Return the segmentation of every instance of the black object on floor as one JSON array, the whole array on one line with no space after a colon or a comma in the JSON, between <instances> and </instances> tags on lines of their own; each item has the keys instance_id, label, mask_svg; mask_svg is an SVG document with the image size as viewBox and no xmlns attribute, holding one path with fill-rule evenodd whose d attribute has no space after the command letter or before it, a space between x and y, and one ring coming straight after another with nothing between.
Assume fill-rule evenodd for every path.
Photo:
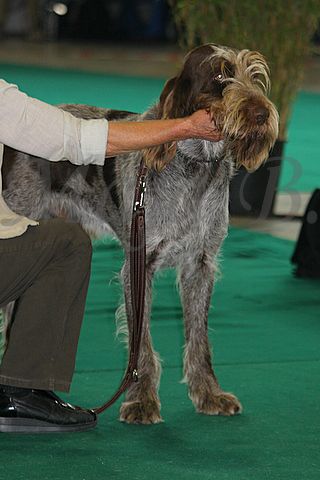
<instances>
[{"instance_id":1,"label":"black object on floor","mask_svg":"<svg viewBox=\"0 0 320 480\"><path fill-rule=\"evenodd\" d=\"M303 219L303 221L299 236L291 261L296 267L294 272L296 277L320 278L320 189L316 189L313 193L306 209Z\"/></svg>"}]
</instances>

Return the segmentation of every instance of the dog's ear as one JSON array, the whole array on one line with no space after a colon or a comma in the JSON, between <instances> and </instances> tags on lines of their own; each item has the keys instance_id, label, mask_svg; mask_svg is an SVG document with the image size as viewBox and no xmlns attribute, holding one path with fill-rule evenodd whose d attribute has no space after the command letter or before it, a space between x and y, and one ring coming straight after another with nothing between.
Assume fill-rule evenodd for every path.
<instances>
[{"instance_id":1,"label":"dog's ear","mask_svg":"<svg viewBox=\"0 0 320 480\"><path fill-rule=\"evenodd\" d=\"M179 74L176 78L168 107L170 118L176 118L189 116L197 110L211 107L215 85L213 84L214 68L212 62L207 59L211 58L214 50L212 45L202 45L188 53L185 58L183 66ZM219 87L216 96L221 99L221 87ZM219 68L221 63L219 60Z\"/></svg>"},{"instance_id":2,"label":"dog's ear","mask_svg":"<svg viewBox=\"0 0 320 480\"><path fill-rule=\"evenodd\" d=\"M180 75L168 81L164 88L164 89L160 98L160 102L163 106L164 118L181 118L194 113L192 98L193 92L191 81L187 72L183 70Z\"/></svg>"},{"instance_id":3,"label":"dog's ear","mask_svg":"<svg viewBox=\"0 0 320 480\"><path fill-rule=\"evenodd\" d=\"M194 100L195 90L192 85L192 77L197 78L197 69L193 62L189 61L187 56L187 60L179 75L167 81L160 96L158 107L158 118L167 119L181 118L192 114L198 108ZM145 149L143 153L145 162L148 167L159 171L163 170L166 166L173 158L176 152L176 142L171 142L162 146Z\"/></svg>"},{"instance_id":4,"label":"dog's ear","mask_svg":"<svg viewBox=\"0 0 320 480\"><path fill-rule=\"evenodd\" d=\"M176 142L170 142L170 143L148 148L143 150L144 161L147 167L159 171L163 170L166 166L173 158L176 152ZM165 85L160 96L159 102L157 106L157 118L162 119L177 118L173 116L172 106L173 104L173 93L176 81L176 77L175 77L168 80Z\"/></svg>"},{"instance_id":5,"label":"dog's ear","mask_svg":"<svg viewBox=\"0 0 320 480\"><path fill-rule=\"evenodd\" d=\"M172 114L173 92L175 87L176 81L176 77L173 77L166 82L160 96L158 107L158 113L160 118L175 118L171 116Z\"/></svg>"}]
</instances>

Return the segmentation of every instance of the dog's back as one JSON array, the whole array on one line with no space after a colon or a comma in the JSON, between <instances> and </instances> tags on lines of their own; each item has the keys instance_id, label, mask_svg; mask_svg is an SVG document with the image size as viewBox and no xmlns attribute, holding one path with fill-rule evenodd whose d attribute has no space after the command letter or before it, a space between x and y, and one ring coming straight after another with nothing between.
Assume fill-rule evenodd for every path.
<instances>
[{"instance_id":1,"label":"dog's back","mask_svg":"<svg viewBox=\"0 0 320 480\"><path fill-rule=\"evenodd\" d=\"M95 165L77 166L68 161L52 162L18 152L5 146L2 172L3 182L3 195L10 208L20 214L36 220L58 216L65 216L68 220L80 223L87 232L94 236L115 233L121 240L122 221L116 184L115 158L109 158L103 167ZM105 118L109 120L115 120L132 117L133 113L80 105L62 105L61 108L68 111L75 116L85 119Z\"/></svg>"}]
</instances>

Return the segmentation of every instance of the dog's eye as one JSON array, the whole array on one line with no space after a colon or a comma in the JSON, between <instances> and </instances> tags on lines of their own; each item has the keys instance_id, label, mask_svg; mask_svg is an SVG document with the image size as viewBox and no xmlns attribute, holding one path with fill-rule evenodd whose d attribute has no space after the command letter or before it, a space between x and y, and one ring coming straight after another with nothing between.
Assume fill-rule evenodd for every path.
<instances>
[{"instance_id":1,"label":"dog's eye","mask_svg":"<svg viewBox=\"0 0 320 480\"><path fill-rule=\"evenodd\" d=\"M216 75L215 74L214 80L221 82L223 79L223 75L224 74L220 73Z\"/></svg>"}]
</instances>

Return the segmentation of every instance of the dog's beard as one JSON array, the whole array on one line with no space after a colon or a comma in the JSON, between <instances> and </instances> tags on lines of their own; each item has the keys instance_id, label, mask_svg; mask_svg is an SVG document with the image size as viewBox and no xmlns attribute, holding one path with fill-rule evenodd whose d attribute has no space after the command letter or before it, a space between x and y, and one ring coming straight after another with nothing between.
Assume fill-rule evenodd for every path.
<instances>
[{"instance_id":1,"label":"dog's beard","mask_svg":"<svg viewBox=\"0 0 320 480\"><path fill-rule=\"evenodd\" d=\"M266 160L278 136L278 129L279 119L277 111L271 101L265 98L258 89L254 89L250 98L243 87L236 84L231 84L226 87L223 93L222 101L217 104L213 104L210 109L216 125L221 132L225 141L226 149L231 155L235 162L236 167L244 166L249 171L254 171ZM255 109L261 105L268 110L268 117L263 125L258 125L255 116ZM251 113L247 113L251 108Z\"/></svg>"},{"instance_id":2,"label":"dog's beard","mask_svg":"<svg viewBox=\"0 0 320 480\"><path fill-rule=\"evenodd\" d=\"M225 145L226 151L228 151L233 159L234 159L236 168L245 167L247 171L252 172L259 168L264 161L268 159L269 153L275 142L273 138L267 138L266 135L262 137L256 134L254 135L249 135L245 138L226 138Z\"/></svg>"}]
</instances>

